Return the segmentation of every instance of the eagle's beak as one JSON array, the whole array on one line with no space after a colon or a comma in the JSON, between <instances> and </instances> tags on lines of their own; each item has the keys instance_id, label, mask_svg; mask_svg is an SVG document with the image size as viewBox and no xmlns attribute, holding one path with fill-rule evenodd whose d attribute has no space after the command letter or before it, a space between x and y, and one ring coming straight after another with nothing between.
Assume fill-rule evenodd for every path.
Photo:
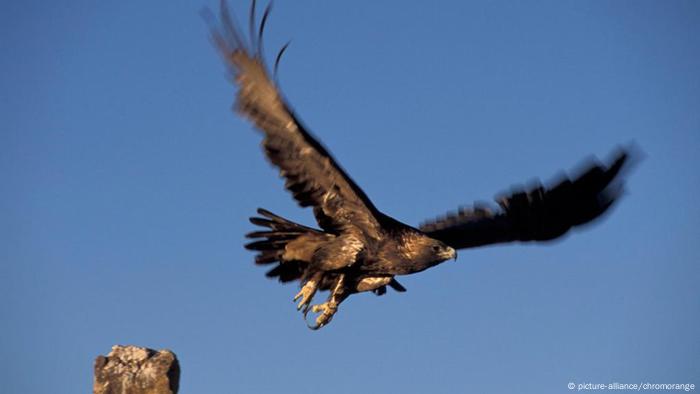
<instances>
[{"instance_id":1,"label":"eagle's beak","mask_svg":"<svg viewBox=\"0 0 700 394\"><path fill-rule=\"evenodd\" d=\"M456 262L457 258L457 253L455 249L450 247L448 247L445 252L444 257L445 255L445 260L454 259Z\"/></svg>"}]
</instances>

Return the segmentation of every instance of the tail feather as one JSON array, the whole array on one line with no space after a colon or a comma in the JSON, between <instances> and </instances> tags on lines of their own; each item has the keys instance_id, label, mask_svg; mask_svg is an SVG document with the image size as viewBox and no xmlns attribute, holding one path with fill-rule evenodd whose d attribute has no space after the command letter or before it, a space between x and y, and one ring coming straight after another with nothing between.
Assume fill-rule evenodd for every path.
<instances>
[{"instance_id":1,"label":"tail feather","mask_svg":"<svg viewBox=\"0 0 700 394\"><path fill-rule=\"evenodd\" d=\"M245 247L250 250L261 251L278 250L283 249L286 244L287 244L288 240L282 239L276 239L278 240L268 238L267 240L256 241L246 244Z\"/></svg>"},{"instance_id":2,"label":"tail feather","mask_svg":"<svg viewBox=\"0 0 700 394\"><path fill-rule=\"evenodd\" d=\"M300 278L303 274L303 268L301 264L296 264L291 263L287 264L280 264L275 267L271 270L266 273L266 276L270 278L278 278L279 281L283 283L290 282Z\"/></svg>"},{"instance_id":3,"label":"tail feather","mask_svg":"<svg viewBox=\"0 0 700 394\"><path fill-rule=\"evenodd\" d=\"M309 232L319 233L319 231L312 228L295 223L261 208L258 208L257 213L264 217L253 217L249 218L251 223L262 227L266 227L273 231L260 231L252 232L246 235L247 238L258 238L270 236L296 235Z\"/></svg>"},{"instance_id":4,"label":"tail feather","mask_svg":"<svg viewBox=\"0 0 700 394\"><path fill-rule=\"evenodd\" d=\"M281 231L257 231L246 234L246 238L266 238L272 240L293 239L297 237L299 233L291 231L287 232Z\"/></svg>"},{"instance_id":5,"label":"tail feather","mask_svg":"<svg viewBox=\"0 0 700 394\"><path fill-rule=\"evenodd\" d=\"M255 258L255 264L260 265L270 264L278 261L279 260L278 251L274 250L270 250L266 251L261 251Z\"/></svg>"},{"instance_id":6,"label":"tail feather","mask_svg":"<svg viewBox=\"0 0 700 394\"><path fill-rule=\"evenodd\" d=\"M298 255L298 253L289 253L285 260L285 252L289 252L287 245L302 236L326 236L321 231L295 223L261 208L256 211L262 217L251 217L250 222L266 229L261 231L254 231L245 235L253 241L245 245L246 249L258 252L255 258L255 263L259 265L278 264L265 274L272 278L277 278L282 282L288 282L301 278L308 262L289 257Z\"/></svg>"},{"instance_id":7,"label":"tail feather","mask_svg":"<svg viewBox=\"0 0 700 394\"><path fill-rule=\"evenodd\" d=\"M260 252L255 259L256 264L270 264L276 262L281 262L287 244L302 235L310 233L320 233L319 231L290 221L261 208L256 212L264 217L251 217L250 222L254 224L269 229L264 231L256 231L246 234L246 238L255 240L245 245L246 249Z\"/></svg>"}]
</instances>

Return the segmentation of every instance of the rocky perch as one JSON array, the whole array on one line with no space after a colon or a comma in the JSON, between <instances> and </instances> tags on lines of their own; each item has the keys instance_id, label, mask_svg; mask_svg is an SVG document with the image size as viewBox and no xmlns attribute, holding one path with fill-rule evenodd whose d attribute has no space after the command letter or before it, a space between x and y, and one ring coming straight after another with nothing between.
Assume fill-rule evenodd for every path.
<instances>
[{"instance_id":1,"label":"rocky perch","mask_svg":"<svg viewBox=\"0 0 700 394\"><path fill-rule=\"evenodd\" d=\"M180 371L179 365L176 355L168 350L157 351L143 347L115 345L107 356L99 356L95 359L93 394L176 394L178 390Z\"/></svg>"}]
</instances>

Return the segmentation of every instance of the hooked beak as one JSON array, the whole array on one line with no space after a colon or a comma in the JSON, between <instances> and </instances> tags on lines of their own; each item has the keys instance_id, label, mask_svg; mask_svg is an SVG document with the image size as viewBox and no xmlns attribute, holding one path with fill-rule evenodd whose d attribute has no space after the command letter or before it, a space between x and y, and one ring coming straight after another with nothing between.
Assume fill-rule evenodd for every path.
<instances>
[{"instance_id":1,"label":"hooked beak","mask_svg":"<svg viewBox=\"0 0 700 394\"><path fill-rule=\"evenodd\" d=\"M443 255L446 261L447 260L452 259L456 261L457 259L457 253L455 249L450 247L448 247L448 248Z\"/></svg>"}]
</instances>

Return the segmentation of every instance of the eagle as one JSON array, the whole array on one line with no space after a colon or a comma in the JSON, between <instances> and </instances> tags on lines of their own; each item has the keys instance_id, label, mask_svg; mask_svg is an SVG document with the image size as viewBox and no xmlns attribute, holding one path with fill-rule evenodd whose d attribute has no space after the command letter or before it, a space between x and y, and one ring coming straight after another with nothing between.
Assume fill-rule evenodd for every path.
<instances>
[{"instance_id":1,"label":"eagle","mask_svg":"<svg viewBox=\"0 0 700 394\"><path fill-rule=\"evenodd\" d=\"M251 241L244 247L256 252L255 264L273 266L265 275L283 282L300 281L300 291L293 297L306 322L309 311L317 316L309 328L318 329L330 323L341 303L352 294L367 292L384 295L389 287L398 292L407 291L395 277L417 273L457 257L456 250L500 243L554 240L573 228L588 223L602 215L622 196L624 183L620 174L628 161L629 149L619 148L607 165L594 160L575 176L565 176L553 185L546 186L538 182L499 197L494 205L478 204L455 211L413 227L383 213L343 169L328 151L304 126L282 95L275 78L280 59L288 45L283 46L276 58L272 74L268 71L263 54L263 33L271 8L267 5L258 26L255 0L250 7L249 38L240 32L224 0L221 0L219 21L209 13L212 39L228 67L237 88L235 111L250 121L263 135L262 148L269 161L278 168L287 188L301 207L311 207L319 228L304 226L261 208L257 210L258 216L250 218L250 222L261 228L246 235ZM330 291L326 302L311 305L317 291Z\"/></svg>"}]
</instances>

